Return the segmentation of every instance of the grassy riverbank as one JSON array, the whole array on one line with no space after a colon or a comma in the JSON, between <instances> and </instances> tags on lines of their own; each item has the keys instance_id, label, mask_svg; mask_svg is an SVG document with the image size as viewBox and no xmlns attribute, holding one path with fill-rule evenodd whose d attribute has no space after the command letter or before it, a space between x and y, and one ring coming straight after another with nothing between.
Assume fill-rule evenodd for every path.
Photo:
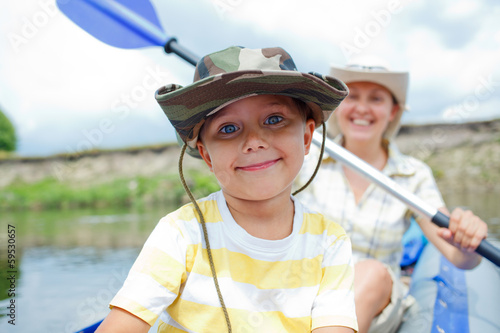
<instances>
[{"instance_id":1,"label":"grassy riverbank","mask_svg":"<svg viewBox=\"0 0 500 333\"><path fill-rule=\"evenodd\" d=\"M444 191L449 191L491 192L500 193L500 133L498 133L499 137L490 141L477 144L471 143L435 152L423 160L432 168L438 186Z\"/></svg>"},{"instance_id":2,"label":"grassy riverbank","mask_svg":"<svg viewBox=\"0 0 500 333\"><path fill-rule=\"evenodd\" d=\"M15 182L0 190L0 210L36 210L59 209L95 208L118 207L132 207L136 208L147 207L165 204L176 206L186 203L188 199L176 173L161 175L156 175L149 177L144 176L113 179L109 181L94 183L73 183L61 181L55 178L47 178L33 183ZM218 185L212 175L194 170L190 170L185 174L188 184L195 197L200 198L218 189Z\"/></svg>"},{"instance_id":3,"label":"grassy riverbank","mask_svg":"<svg viewBox=\"0 0 500 333\"><path fill-rule=\"evenodd\" d=\"M178 173L178 164L179 148L175 143L155 146L103 151L96 150L69 155L59 155L36 158L25 158L0 155L0 210L30 210L123 207L148 207L159 205L178 206L189 201L179 180ZM432 168L438 185L443 193L472 192L489 192L500 193L500 120L486 122L451 125L408 126L403 128L395 141L402 152L422 160ZM183 163L187 181L196 198L200 198L218 189L218 185L202 160L186 156Z\"/></svg>"}]
</instances>

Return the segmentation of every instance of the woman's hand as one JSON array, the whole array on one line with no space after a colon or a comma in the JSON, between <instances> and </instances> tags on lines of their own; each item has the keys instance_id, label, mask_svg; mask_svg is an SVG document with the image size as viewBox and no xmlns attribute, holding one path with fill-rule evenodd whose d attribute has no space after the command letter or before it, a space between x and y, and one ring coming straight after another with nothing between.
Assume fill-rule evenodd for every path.
<instances>
[{"instance_id":1,"label":"woman's hand","mask_svg":"<svg viewBox=\"0 0 500 333\"><path fill-rule=\"evenodd\" d=\"M460 208L455 208L450 215L450 222L448 228L440 228L438 231L438 235L449 243L455 246L464 252L469 253L474 252L482 240L487 237L487 224L478 217L468 210L465 211Z\"/></svg>"}]
</instances>

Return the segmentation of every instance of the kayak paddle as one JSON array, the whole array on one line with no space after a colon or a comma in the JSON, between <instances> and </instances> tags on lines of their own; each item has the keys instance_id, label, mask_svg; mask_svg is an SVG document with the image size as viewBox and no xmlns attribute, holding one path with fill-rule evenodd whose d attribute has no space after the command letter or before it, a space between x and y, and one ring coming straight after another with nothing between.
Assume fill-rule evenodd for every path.
<instances>
[{"instance_id":1,"label":"kayak paddle","mask_svg":"<svg viewBox=\"0 0 500 333\"><path fill-rule=\"evenodd\" d=\"M158 19L154 8L149 0L56 0L57 4L60 10L77 25L102 42L116 47L131 49L152 46L162 46L167 53L174 53L194 66L199 58L178 44L176 38L170 37L165 33ZM365 162L343 148L330 141L326 145L325 149L329 155L367 178L387 191L405 203L414 211L430 219L440 227L449 227L449 217L433 208L414 195L398 185L393 181ZM500 251L484 239L476 251L500 267ZM316 145L321 145L321 139L316 132L313 141Z\"/></svg>"},{"instance_id":2,"label":"kayak paddle","mask_svg":"<svg viewBox=\"0 0 500 333\"><path fill-rule=\"evenodd\" d=\"M149 0L57 0L57 4L62 12L83 29L102 42L120 48L136 48L152 46L162 46L167 53L174 53L191 64L195 66L199 58L179 45L176 39L168 36L163 30L152 4ZM429 219L439 226L447 228L449 224L449 217L426 203L412 193L403 188L373 167L339 145L327 140L325 149L329 155L370 180L405 203L414 211ZM476 250L476 252L500 267L500 250L484 239ZM316 132L313 139L314 144L321 146L321 136Z\"/></svg>"}]
</instances>

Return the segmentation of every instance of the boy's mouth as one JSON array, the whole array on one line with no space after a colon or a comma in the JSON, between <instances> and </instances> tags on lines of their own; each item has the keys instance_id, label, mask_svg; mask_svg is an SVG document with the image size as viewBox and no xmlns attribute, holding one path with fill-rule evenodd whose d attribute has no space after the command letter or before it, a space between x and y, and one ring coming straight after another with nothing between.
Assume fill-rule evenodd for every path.
<instances>
[{"instance_id":1,"label":"boy's mouth","mask_svg":"<svg viewBox=\"0 0 500 333\"><path fill-rule=\"evenodd\" d=\"M257 171L261 170L266 169L276 164L280 159L274 159L276 160L271 160L260 163L257 163L243 166L235 168L238 170L249 171Z\"/></svg>"}]
</instances>

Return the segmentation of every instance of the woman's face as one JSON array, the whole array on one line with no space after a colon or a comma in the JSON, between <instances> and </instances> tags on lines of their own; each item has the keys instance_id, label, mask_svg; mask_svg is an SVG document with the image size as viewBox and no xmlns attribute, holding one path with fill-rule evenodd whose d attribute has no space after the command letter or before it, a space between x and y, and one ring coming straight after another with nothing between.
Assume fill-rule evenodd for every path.
<instances>
[{"instance_id":1,"label":"woman's face","mask_svg":"<svg viewBox=\"0 0 500 333\"><path fill-rule=\"evenodd\" d=\"M389 122L393 120L396 114L399 109L398 105L394 103L392 95L387 88L381 85L370 82L356 82L347 84L350 92L346 98L340 105L335 113L340 128L346 140L362 142L376 140L380 142Z\"/></svg>"}]
</instances>

